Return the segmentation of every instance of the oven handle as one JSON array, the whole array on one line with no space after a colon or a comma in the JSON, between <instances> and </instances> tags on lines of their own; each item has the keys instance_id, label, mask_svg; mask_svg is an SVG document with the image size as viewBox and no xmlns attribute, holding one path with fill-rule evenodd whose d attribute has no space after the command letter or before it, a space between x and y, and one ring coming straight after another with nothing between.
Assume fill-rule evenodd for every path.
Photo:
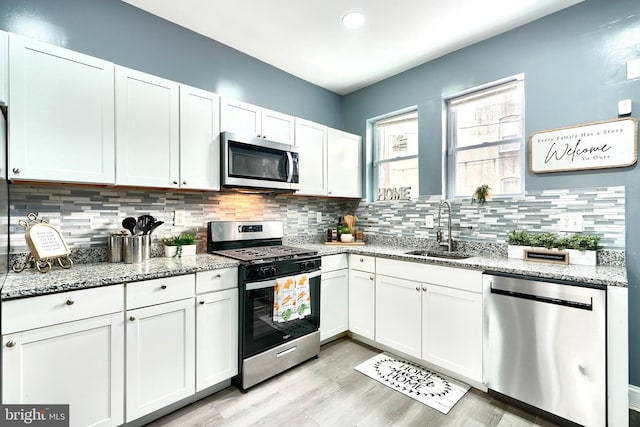
<instances>
[{"instance_id":1,"label":"oven handle","mask_svg":"<svg viewBox=\"0 0 640 427\"><path fill-rule=\"evenodd\" d=\"M287 175L287 179L286 182L290 183L293 178L294 166L292 153L288 151L286 152L288 169Z\"/></svg>"},{"instance_id":2,"label":"oven handle","mask_svg":"<svg viewBox=\"0 0 640 427\"><path fill-rule=\"evenodd\" d=\"M258 282L251 282L245 284L245 290L254 290L267 288L276 286L277 280L281 278L274 279ZM321 276L321 270L316 270L308 273L300 273L303 274L307 274L307 277L310 279ZM299 274L293 274L290 276L294 276ZM283 277L288 277L287 275Z\"/></svg>"}]
</instances>

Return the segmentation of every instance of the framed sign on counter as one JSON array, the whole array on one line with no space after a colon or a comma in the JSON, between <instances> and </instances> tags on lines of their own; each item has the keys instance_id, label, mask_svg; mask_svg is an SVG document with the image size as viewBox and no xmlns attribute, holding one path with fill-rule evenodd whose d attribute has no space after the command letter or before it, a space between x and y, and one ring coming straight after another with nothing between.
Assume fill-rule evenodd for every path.
<instances>
[{"instance_id":1,"label":"framed sign on counter","mask_svg":"<svg viewBox=\"0 0 640 427\"><path fill-rule=\"evenodd\" d=\"M529 137L529 168L531 172L540 173L626 167L634 165L637 161L638 155L638 121L634 118L628 117L536 132Z\"/></svg>"}]
</instances>

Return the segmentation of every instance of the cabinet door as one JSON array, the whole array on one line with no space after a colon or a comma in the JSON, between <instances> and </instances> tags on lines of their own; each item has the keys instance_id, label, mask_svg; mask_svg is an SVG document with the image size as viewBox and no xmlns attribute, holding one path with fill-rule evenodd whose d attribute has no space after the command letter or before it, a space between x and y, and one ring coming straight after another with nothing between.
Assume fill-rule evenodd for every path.
<instances>
[{"instance_id":1,"label":"cabinet door","mask_svg":"<svg viewBox=\"0 0 640 427\"><path fill-rule=\"evenodd\" d=\"M244 102L222 98L220 110L221 130L255 137L261 137L261 108Z\"/></svg>"},{"instance_id":2,"label":"cabinet door","mask_svg":"<svg viewBox=\"0 0 640 427\"><path fill-rule=\"evenodd\" d=\"M328 129L327 158L327 162L330 173L327 174L328 183L327 185L328 195L339 197L347 197L358 198L362 197L362 150L361 137L334 129Z\"/></svg>"},{"instance_id":3,"label":"cabinet door","mask_svg":"<svg viewBox=\"0 0 640 427\"><path fill-rule=\"evenodd\" d=\"M196 350L196 391L200 391L208 387L230 378L238 373L238 289L230 289L223 291L207 293L197 297L198 302L196 310L197 327Z\"/></svg>"},{"instance_id":4,"label":"cabinet door","mask_svg":"<svg viewBox=\"0 0 640 427\"><path fill-rule=\"evenodd\" d=\"M335 336L348 330L349 328L349 275L347 268L321 274L321 296L320 337L321 341Z\"/></svg>"},{"instance_id":5,"label":"cabinet door","mask_svg":"<svg viewBox=\"0 0 640 427\"><path fill-rule=\"evenodd\" d=\"M422 322L422 359L463 375L478 382L482 382L482 294L428 284L423 286L424 290L422 294L423 317Z\"/></svg>"},{"instance_id":6,"label":"cabinet door","mask_svg":"<svg viewBox=\"0 0 640 427\"><path fill-rule=\"evenodd\" d=\"M8 33L0 30L0 104L8 105Z\"/></svg>"},{"instance_id":7,"label":"cabinet door","mask_svg":"<svg viewBox=\"0 0 640 427\"><path fill-rule=\"evenodd\" d=\"M421 354L421 287L420 283L407 280L378 275L376 275L376 341L389 346L396 350L415 357L420 358Z\"/></svg>"},{"instance_id":8,"label":"cabinet door","mask_svg":"<svg viewBox=\"0 0 640 427\"><path fill-rule=\"evenodd\" d=\"M114 67L112 63L65 49L31 40L12 34L9 38L9 54L11 107L9 117L9 178L17 180L33 180L109 184L115 183L114 112Z\"/></svg>"},{"instance_id":9,"label":"cabinet door","mask_svg":"<svg viewBox=\"0 0 640 427\"><path fill-rule=\"evenodd\" d=\"M262 124L261 137L269 140L292 145L294 144L294 117L289 115L266 109L262 109Z\"/></svg>"},{"instance_id":10,"label":"cabinet door","mask_svg":"<svg viewBox=\"0 0 640 427\"><path fill-rule=\"evenodd\" d=\"M195 317L194 298L183 300L127 311L126 320L126 422L131 421L194 394L195 390Z\"/></svg>"},{"instance_id":11,"label":"cabinet door","mask_svg":"<svg viewBox=\"0 0 640 427\"><path fill-rule=\"evenodd\" d=\"M206 190L220 190L220 127L219 98L217 94L186 86L181 84L180 89L180 188Z\"/></svg>"},{"instance_id":12,"label":"cabinet door","mask_svg":"<svg viewBox=\"0 0 640 427\"><path fill-rule=\"evenodd\" d=\"M327 166L326 162L327 156L327 127L322 125L296 118L295 121L296 130L295 145L299 147L299 174L300 188L297 194L306 195L327 195ZM330 170L334 171L332 165Z\"/></svg>"},{"instance_id":13,"label":"cabinet door","mask_svg":"<svg viewBox=\"0 0 640 427\"><path fill-rule=\"evenodd\" d=\"M171 81L122 67L116 67L116 108L117 184L122 185L174 188L178 188L179 172L179 85Z\"/></svg>"},{"instance_id":14,"label":"cabinet door","mask_svg":"<svg viewBox=\"0 0 640 427\"><path fill-rule=\"evenodd\" d=\"M375 337L375 275L371 273L350 270L349 275L349 330L366 338L373 340Z\"/></svg>"},{"instance_id":15,"label":"cabinet door","mask_svg":"<svg viewBox=\"0 0 640 427\"><path fill-rule=\"evenodd\" d=\"M2 359L2 404L70 404L70 426L116 426L124 423L124 337L123 314L120 312L16 333L3 336Z\"/></svg>"}]
</instances>

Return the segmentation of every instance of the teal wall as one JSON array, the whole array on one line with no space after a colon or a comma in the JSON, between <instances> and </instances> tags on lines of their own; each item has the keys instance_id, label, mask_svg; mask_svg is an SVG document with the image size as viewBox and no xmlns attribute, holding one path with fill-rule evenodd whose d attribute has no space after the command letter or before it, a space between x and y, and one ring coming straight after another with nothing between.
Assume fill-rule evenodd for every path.
<instances>
[{"instance_id":1,"label":"teal wall","mask_svg":"<svg viewBox=\"0 0 640 427\"><path fill-rule=\"evenodd\" d=\"M442 97L476 86L521 73L525 74L525 136L540 130L616 118L618 100L631 98L633 103L633 117L640 118L640 79L626 80L626 60L640 57L640 0L587 0L582 3L503 34L442 57L345 96L343 103L346 130L365 136L365 123L367 119L417 104L419 109L420 177L420 193L425 195L442 194ZM626 254L629 284L629 309L630 383L640 386L640 229L637 219L640 215L640 170L637 165L629 168L588 172L554 173L537 175L529 173L524 177L526 190L558 189L626 185Z\"/></svg>"},{"instance_id":2,"label":"teal wall","mask_svg":"<svg viewBox=\"0 0 640 427\"><path fill-rule=\"evenodd\" d=\"M231 48L136 8L119 0L1 0L0 5L0 30L13 32L94 56L128 67L194 86L236 99L338 128L342 128L342 115L341 96L312 84Z\"/></svg>"}]
</instances>

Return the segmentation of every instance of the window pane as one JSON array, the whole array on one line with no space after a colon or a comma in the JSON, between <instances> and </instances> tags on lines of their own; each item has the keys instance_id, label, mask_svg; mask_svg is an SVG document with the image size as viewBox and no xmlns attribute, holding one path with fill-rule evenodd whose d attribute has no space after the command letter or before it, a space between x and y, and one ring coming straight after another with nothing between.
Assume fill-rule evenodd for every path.
<instances>
[{"instance_id":1,"label":"window pane","mask_svg":"<svg viewBox=\"0 0 640 427\"><path fill-rule=\"evenodd\" d=\"M378 166L378 189L383 188L390 188L411 187L411 198L417 198L419 193L418 190L418 158L410 158L412 159L392 161L383 163Z\"/></svg>"},{"instance_id":2,"label":"window pane","mask_svg":"<svg viewBox=\"0 0 640 427\"><path fill-rule=\"evenodd\" d=\"M455 168L456 172L455 196L470 196L479 185L488 184L491 188L493 194L511 194L520 192L521 160L521 150L503 149L507 147L512 148L512 144L504 144L499 146L481 147L457 152Z\"/></svg>"},{"instance_id":3,"label":"window pane","mask_svg":"<svg viewBox=\"0 0 640 427\"><path fill-rule=\"evenodd\" d=\"M522 111L523 101L522 93L523 83L520 79L509 82L451 99L447 101L448 133L447 157L448 172L447 195L455 197L466 197L471 195L478 186L485 184L490 186L494 195L505 194L517 194L522 191L523 121Z\"/></svg>"},{"instance_id":4,"label":"window pane","mask_svg":"<svg viewBox=\"0 0 640 427\"><path fill-rule=\"evenodd\" d=\"M450 113L454 119L455 145L459 147L465 147L512 138L521 138L521 112L522 104L519 86L519 82L511 82L482 92L464 96L450 101Z\"/></svg>"},{"instance_id":5,"label":"window pane","mask_svg":"<svg viewBox=\"0 0 640 427\"><path fill-rule=\"evenodd\" d=\"M409 156L414 156L418 154L418 122L417 111L382 120L375 123L375 132L377 144L377 160L383 160Z\"/></svg>"}]
</instances>

